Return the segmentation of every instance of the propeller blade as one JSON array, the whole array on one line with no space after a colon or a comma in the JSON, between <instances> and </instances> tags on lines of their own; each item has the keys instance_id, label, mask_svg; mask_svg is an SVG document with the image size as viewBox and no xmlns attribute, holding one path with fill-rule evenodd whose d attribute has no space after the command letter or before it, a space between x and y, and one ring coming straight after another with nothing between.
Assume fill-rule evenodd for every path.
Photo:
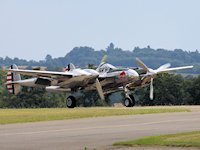
<instances>
[{"instance_id":1,"label":"propeller blade","mask_svg":"<svg viewBox=\"0 0 200 150\"><path fill-rule=\"evenodd\" d=\"M106 55L104 55L101 61L101 63L106 63L107 61L108 56Z\"/></svg>"},{"instance_id":2,"label":"propeller blade","mask_svg":"<svg viewBox=\"0 0 200 150\"><path fill-rule=\"evenodd\" d=\"M159 73L173 71L185 69L190 69L194 67L192 66L184 66L182 67L178 67L172 68L168 68L160 70Z\"/></svg>"},{"instance_id":3,"label":"propeller blade","mask_svg":"<svg viewBox=\"0 0 200 150\"><path fill-rule=\"evenodd\" d=\"M172 64L168 63L166 64L165 64L161 66L157 69L156 68L156 72L157 72L161 71L170 67L171 65Z\"/></svg>"},{"instance_id":4,"label":"propeller blade","mask_svg":"<svg viewBox=\"0 0 200 150\"><path fill-rule=\"evenodd\" d=\"M105 100L105 97L103 92L102 87L97 77L96 82L96 88L99 95L101 99L101 100Z\"/></svg>"},{"instance_id":5,"label":"propeller blade","mask_svg":"<svg viewBox=\"0 0 200 150\"><path fill-rule=\"evenodd\" d=\"M153 84L153 78L151 78L150 87L150 100L153 100L153 91L154 93Z\"/></svg>"},{"instance_id":6,"label":"propeller blade","mask_svg":"<svg viewBox=\"0 0 200 150\"><path fill-rule=\"evenodd\" d=\"M149 68L138 58L136 56L136 63L143 69L148 72L150 72Z\"/></svg>"}]
</instances>

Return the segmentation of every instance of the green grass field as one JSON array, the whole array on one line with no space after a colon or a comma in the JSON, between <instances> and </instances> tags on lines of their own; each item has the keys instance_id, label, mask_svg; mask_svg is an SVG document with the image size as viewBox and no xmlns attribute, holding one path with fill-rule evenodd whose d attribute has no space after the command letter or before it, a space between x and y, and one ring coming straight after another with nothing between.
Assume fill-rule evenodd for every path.
<instances>
[{"instance_id":1,"label":"green grass field","mask_svg":"<svg viewBox=\"0 0 200 150\"><path fill-rule=\"evenodd\" d=\"M158 146L170 146L187 147L200 147L200 131L196 131L192 132L184 133L175 134L165 135L155 136L145 137L140 139L129 141L120 142L114 143L115 144L113 145L135 146L133 145L151 146L155 145Z\"/></svg>"},{"instance_id":2,"label":"green grass field","mask_svg":"<svg viewBox=\"0 0 200 150\"><path fill-rule=\"evenodd\" d=\"M176 112L187 112L191 111L187 108L175 106L177 107L139 107L127 108L123 107L119 108L111 107L103 107L83 108L68 109L66 108L54 108L34 109L0 109L0 124L23 123L28 122L46 121L53 120L63 120L67 119L86 118L92 117L107 116L124 115L145 114L157 113Z\"/></svg>"}]
</instances>

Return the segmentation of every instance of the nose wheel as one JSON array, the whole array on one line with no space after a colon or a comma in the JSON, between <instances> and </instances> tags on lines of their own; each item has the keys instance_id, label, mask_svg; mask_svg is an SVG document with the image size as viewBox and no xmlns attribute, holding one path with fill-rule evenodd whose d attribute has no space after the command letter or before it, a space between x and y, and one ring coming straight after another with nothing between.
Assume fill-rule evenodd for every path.
<instances>
[{"instance_id":1,"label":"nose wheel","mask_svg":"<svg viewBox=\"0 0 200 150\"><path fill-rule=\"evenodd\" d=\"M135 104L135 99L133 95L129 95L125 98L124 102L124 106L129 107L133 107Z\"/></svg>"}]
</instances>

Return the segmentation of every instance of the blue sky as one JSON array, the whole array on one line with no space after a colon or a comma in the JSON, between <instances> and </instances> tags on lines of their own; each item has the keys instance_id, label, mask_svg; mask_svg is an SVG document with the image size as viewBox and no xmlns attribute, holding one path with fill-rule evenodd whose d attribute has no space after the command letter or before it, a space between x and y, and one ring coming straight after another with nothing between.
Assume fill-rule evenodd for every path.
<instances>
[{"instance_id":1,"label":"blue sky","mask_svg":"<svg viewBox=\"0 0 200 150\"><path fill-rule=\"evenodd\" d=\"M133 50L135 46L144 47L149 45L153 48L163 48L172 50L178 48L190 51L200 50L200 0L0 0L0 57L8 56L12 58L17 57L30 60L30 59L39 60L44 59L47 54L57 57L65 56L71 49L77 46L89 46L95 48L96 50L105 49L111 41L118 47L127 50Z\"/></svg>"}]
</instances>

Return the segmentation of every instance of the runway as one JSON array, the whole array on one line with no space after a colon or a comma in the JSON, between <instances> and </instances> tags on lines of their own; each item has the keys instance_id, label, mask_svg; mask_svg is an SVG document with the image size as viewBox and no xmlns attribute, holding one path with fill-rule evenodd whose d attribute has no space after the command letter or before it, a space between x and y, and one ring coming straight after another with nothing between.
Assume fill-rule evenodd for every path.
<instances>
[{"instance_id":1,"label":"runway","mask_svg":"<svg viewBox=\"0 0 200 150\"><path fill-rule=\"evenodd\" d=\"M122 116L102 117L82 119L55 121L32 123L15 124L7 125L0 125L0 150L34 150L38 149L47 150L84 150L86 146L89 149L103 149L111 145L115 142L123 140L128 140L150 135L155 135L173 133L183 132L187 131L200 130L200 112L198 111L196 112L172 113L156 114L140 115Z\"/></svg>"}]
</instances>

